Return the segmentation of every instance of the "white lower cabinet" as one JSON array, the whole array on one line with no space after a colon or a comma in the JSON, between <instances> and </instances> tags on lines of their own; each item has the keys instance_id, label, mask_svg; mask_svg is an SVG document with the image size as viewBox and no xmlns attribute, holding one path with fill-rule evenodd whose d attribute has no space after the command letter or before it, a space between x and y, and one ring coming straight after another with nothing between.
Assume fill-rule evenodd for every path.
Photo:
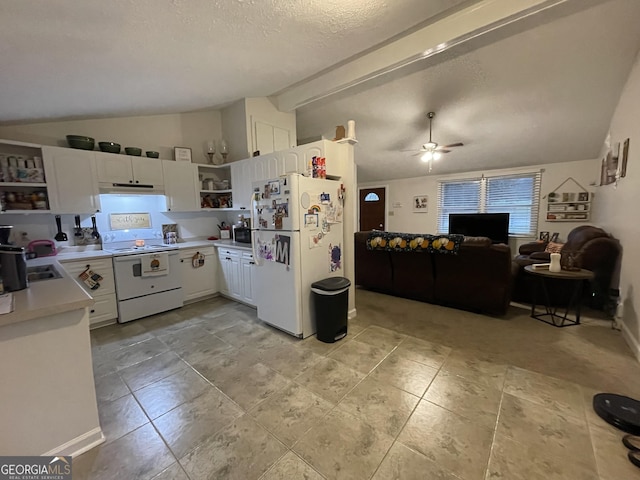
<instances>
[{"instance_id":1,"label":"white lower cabinet","mask_svg":"<svg viewBox=\"0 0 640 480\"><path fill-rule=\"evenodd\" d=\"M254 306L253 291L253 257L251 253L238 249L218 247L218 257L220 265L220 290L224 295L247 304Z\"/></svg>"},{"instance_id":2,"label":"white lower cabinet","mask_svg":"<svg viewBox=\"0 0 640 480\"><path fill-rule=\"evenodd\" d=\"M118 315L112 260L110 258L105 258L86 260L62 261L60 263L68 275L72 278L94 298L95 303L90 309L90 325L93 326L103 325L107 323L116 323ZM88 268L103 278L99 283L101 285L95 290L91 290L78 276Z\"/></svg>"},{"instance_id":3,"label":"white lower cabinet","mask_svg":"<svg viewBox=\"0 0 640 480\"><path fill-rule=\"evenodd\" d=\"M184 302L188 302L199 299L206 296L212 295L218 292L218 284L217 265L214 247L206 247L202 248L193 248L180 250L179 256L182 281L182 289L184 297ZM200 254L204 255L204 264L199 267L193 267L193 260L194 256Z\"/></svg>"},{"instance_id":4,"label":"white lower cabinet","mask_svg":"<svg viewBox=\"0 0 640 480\"><path fill-rule=\"evenodd\" d=\"M242 273L242 297L243 301L251 305L254 305L253 284L253 275L254 263L253 254L244 251L240 260L240 269Z\"/></svg>"}]
</instances>

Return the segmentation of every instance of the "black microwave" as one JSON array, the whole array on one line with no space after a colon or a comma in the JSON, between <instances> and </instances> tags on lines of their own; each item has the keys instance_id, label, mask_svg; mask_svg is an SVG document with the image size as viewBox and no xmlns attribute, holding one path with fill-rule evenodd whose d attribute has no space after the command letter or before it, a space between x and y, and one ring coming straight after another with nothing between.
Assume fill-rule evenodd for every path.
<instances>
[{"instance_id":1,"label":"black microwave","mask_svg":"<svg viewBox=\"0 0 640 480\"><path fill-rule=\"evenodd\" d=\"M233 229L233 238L235 242L251 244L251 230L249 227L245 227L235 226Z\"/></svg>"}]
</instances>

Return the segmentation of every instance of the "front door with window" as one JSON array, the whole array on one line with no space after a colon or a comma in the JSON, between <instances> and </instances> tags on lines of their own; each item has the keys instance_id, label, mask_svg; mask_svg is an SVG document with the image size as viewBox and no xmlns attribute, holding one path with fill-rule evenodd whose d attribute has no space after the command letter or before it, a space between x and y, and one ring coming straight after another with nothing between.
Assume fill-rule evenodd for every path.
<instances>
[{"instance_id":1,"label":"front door with window","mask_svg":"<svg viewBox=\"0 0 640 480\"><path fill-rule=\"evenodd\" d=\"M376 188L366 188L360 189L359 195L360 215L360 231L374 230L385 230L385 199L386 187L378 187Z\"/></svg>"}]
</instances>

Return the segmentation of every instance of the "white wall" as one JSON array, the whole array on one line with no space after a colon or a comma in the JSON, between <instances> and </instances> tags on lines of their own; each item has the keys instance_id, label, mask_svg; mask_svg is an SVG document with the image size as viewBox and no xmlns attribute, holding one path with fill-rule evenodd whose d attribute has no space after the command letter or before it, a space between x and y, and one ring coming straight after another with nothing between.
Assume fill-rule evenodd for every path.
<instances>
[{"instance_id":1,"label":"white wall","mask_svg":"<svg viewBox=\"0 0 640 480\"><path fill-rule=\"evenodd\" d=\"M439 180L477 177L481 175L510 174L543 170L541 188L541 198L552 191L568 177L572 177L589 191L593 193L597 188L592 185L599 177L599 165L597 160L583 160L571 162L539 165L523 168L470 172L454 175L434 175L381 182L372 182L359 184L358 188L369 187L387 186L387 231L393 231L415 233L437 233L437 184ZM546 200L541 200L539 215L538 231L560 232L560 240L565 240L568 233L578 225L589 224L594 222L546 222ZM421 195L429 195L429 205L427 213L414 213L412 207L413 197ZM521 238L510 241L512 250L515 254L520 244L530 241L533 238ZM595 205L598 201L597 192L593 199ZM571 191L578 191L576 186ZM441 161L447 161L445 156Z\"/></svg>"},{"instance_id":2,"label":"white wall","mask_svg":"<svg viewBox=\"0 0 640 480\"><path fill-rule=\"evenodd\" d=\"M620 276L620 294L623 301L624 309L622 320L623 331L628 342L640 360L640 320L638 316L640 308L640 292L636 292L640 287L640 227L639 215L636 210L640 204L640 123L638 119L640 112L640 55L636 60L611 121L610 130L612 142L621 142L630 137L630 143L627 176L620 179L618 185L610 185L598 188L597 192L599 201L595 210L596 220L602 224L603 228L619 239L623 248Z\"/></svg>"},{"instance_id":3,"label":"white wall","mask_svg":"<svg viewBox=\"0 0 640 480\"><path fill-rule=\"evenodd\" d=\"M127 147L140 147L144 151L150 150L160 152L161 158L174 159L173 148L177 146L192 148L192 158L195 163L207 163L208 159L205 155L206 141L211 139L218 140L222 137L221 116L220 111L205 111L190 113L129 117L75 120L8 126L0 126L0 138L57 146L67 146L66 135L70 134L91 136L96 142L111 141L121 144L122 148Z\"/></svg>"}]
</instances>

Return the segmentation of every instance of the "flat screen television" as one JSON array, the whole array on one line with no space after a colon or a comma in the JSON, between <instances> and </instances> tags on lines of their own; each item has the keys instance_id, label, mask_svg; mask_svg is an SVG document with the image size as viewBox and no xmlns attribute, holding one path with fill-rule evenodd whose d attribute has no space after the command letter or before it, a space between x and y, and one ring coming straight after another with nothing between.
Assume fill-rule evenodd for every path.
<instances>
[{"instance_id":1,"label":"flat screen television","mask_svg":"<svg viewBox=\"0 0 640 480\"><path fill-rule=\"evenodd\" d=\"M491 238L492 243L501 243L508 244L509 213L480 213L476 214L449 214L449 233L454 234L462 234L466 236L479 236Z\"/></svg>"}]
</instances>

